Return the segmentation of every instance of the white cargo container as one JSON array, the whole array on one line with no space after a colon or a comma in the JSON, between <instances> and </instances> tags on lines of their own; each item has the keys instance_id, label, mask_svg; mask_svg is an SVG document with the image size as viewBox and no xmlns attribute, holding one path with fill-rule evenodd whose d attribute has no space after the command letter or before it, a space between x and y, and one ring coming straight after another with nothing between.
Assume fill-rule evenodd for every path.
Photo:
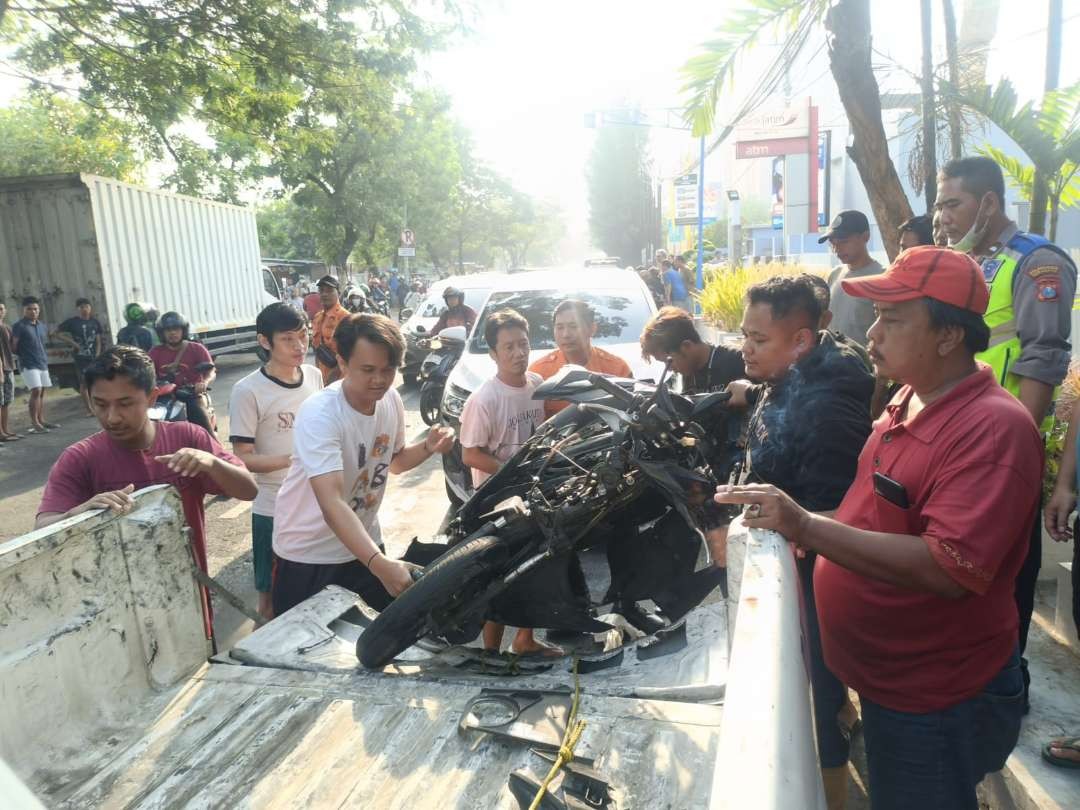
<instances>
[{"instance_id":1,"label":"white cargo container","mask_svg":"<svg viewBox=\"0 0 1080 810\"><path fill-rule=\"evenodd\" d=\"M264 305L281 298L275 278L262 267L254 210L146 188L83 173L0 179L0 294L12 312L9 323L21 315L20 299L31 294L42 300L44 320L51 328L75 314L75 300L86 296L113 339L124 323L124 306L131 301L150 303L160 311L178 310L190 320L193 334L215 354L250 349L256 345L254 330L255 316ZM50 363L62 366L67 360L66 350L50 350Z\"/></svg>"}]
</instances>

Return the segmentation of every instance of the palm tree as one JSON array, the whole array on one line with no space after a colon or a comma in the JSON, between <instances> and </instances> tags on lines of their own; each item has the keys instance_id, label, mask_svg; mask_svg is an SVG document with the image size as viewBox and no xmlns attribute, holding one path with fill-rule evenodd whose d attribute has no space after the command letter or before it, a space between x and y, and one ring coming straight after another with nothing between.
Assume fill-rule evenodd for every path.
<instances>
[{"instance_id":1,"label":"palm tree","mask_svg":"<svg viewBox=\"0 0 1080 810\"><path fill-rule=\"evenodd\" d=\"M852 143L847 149L865 186L890 259L899 252L897 227L913 213L890 156L882 119L880 92L872 67L870 0L746 0L742 8L733 10L714 38L702 44L703 52L691 58L684 67L687 119L697 136L714 132L716 104L732 80L738 59L757 43L762 34L780 27L788 33L775 63L735 117L717 137L717 142L726 138L739 118L765 101L795 60L815 28L821 24L829 33L827 42L831 70L851 127Z\"/></svg>"},{"instance_id":2,"label":"palm tree","mask_svg":"<svg viewBox=\"0 0 1080 810\"><path fill-rule=\"evenodd\" d=\"M965 106L979 113L1009 136L1024 152L1033 165L1027 165L986 144L979 151L995 160L1012 181L1032 203L1028 231L1041 234L1046 233L1047 198L1050 212L1049 239L1055 239L1060 206L1071 207L1080 203L1080 82L1065 88L1046 92L1037 108L1032 101L1020 106L1015 89L1008 79L1002 79L995 88L987 87L973 91L959 91L949 88ZM1036 195L1038 188L1037 174L1045 179L1046 195L1040 205Z\"/></svg>"}]
</instances>

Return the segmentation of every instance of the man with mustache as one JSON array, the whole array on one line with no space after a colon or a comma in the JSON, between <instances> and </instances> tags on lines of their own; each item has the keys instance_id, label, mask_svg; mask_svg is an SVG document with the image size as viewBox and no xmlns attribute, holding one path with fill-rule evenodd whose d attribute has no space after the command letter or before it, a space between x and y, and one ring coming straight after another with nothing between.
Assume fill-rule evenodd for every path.
<instances>
[{"instance_id":1,"label":"man with mustache","mask_svg":"<svg viewBox=\"0 0 1080 810\"><path fill-rule=\"evenodd\" d=\"M977 809L976 786L986 773L1000 769L1017 741L1023 705L1023 681L1019 666L1018 617L1012 587L1027 550L1017 539L1029 532L1037 512L1042 470L1042 442L1029 412L996 381L994 371L974 358L988 346L991 332L982 319L990 297L978 265L962 253L926 245L904 251L884 274L844 281L845 292L874 301L877 317L869 332L870 353L877 374L903 383L861 451L854 480L832 518L809 511L776 486L760 484L718 488L717 503L748 504L746 526L775 530L800 547L818 555L813 580L825 664L860 695L872 806L877 810L923 808Z\"/></svg>"}]
</instances>

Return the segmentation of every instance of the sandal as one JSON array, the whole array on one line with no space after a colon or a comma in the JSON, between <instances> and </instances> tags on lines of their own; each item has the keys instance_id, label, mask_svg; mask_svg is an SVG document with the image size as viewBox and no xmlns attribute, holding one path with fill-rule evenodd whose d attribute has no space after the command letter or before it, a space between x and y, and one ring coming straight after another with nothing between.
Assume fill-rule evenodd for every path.
<instances>
[{"instance_id":1,"label":"sandal","mask_svg":"<svg viewBox=\"0 0 1080 810\"><path fill-rule=\"evenodd\" d=\"M547 659L564 657L566 654L562 648L552 645L541 643L541 649L520 652L516 651L512 646L509 650L510 654L515 657L521 659Z\"/></svg>"},{"instance_id":2,"label":"sandal","mask_svg":"<svg viewBox=\"0 0 1080 810\"><path fill-rule=\"evenodd\" d=\"M49 430L43 427L33 427L27 430L27 434L32 435L38 435L45 434L49 433Z\"/></svg>"},{"instance_id":3,"label":"sandal","mask_svg":"<svg viewBox=\"0 0 1080 810\"><path fill-rule=\"evenodd\" d=\"M8 434L0 437L0 442L11 442L20 440L22 437L17 434Z\"/></svg>"},{"instance_id":4,"label":"sandal","mask_svg":"<svg viewBox=\"0 0 1080 810\"><path fill-rule=\"evenodd\" d=\"M1074 736L1051 741L1042 747L1042 758L1050 764L1059 767L1071 769L1080 769L1080 759L1069 758L1058 756L1052 753L1052 748L1066 749L1080 755L1080 736Z\"/></svg>"},{"instance_id":5,"label":"sandal","mask_svg":"<svg viewBox=\"0 0 1080 810\"><path fill-rule=\"evenodd\" d=\"M54 423L43 422L43 427L47 428L47 429L51 430L60 429L61 425Z\"/></svg>"}]
</instances>

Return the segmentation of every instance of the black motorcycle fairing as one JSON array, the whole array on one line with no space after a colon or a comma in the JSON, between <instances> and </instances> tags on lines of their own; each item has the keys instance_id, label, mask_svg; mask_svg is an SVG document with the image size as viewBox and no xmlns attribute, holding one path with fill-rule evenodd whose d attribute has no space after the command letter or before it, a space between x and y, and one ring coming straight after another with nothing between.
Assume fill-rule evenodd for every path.
<instances>
[{"instance_id":1,"label":"black motorcycle fairing","mask_svg":"<svg viewBox=\"0 0 1080 810\"><path fill-rule=\"evenodd\" d=\"M607 559L611 574L611 582L603 602L634 601L655 598L657 594L671 589L677 582L693 573L699 554L700 542L692 524L676 509L667 509L651 520L642 520L646 515L632 514L618 524L607 545Z\"/></svg>"},{"instance_id":2,"label":"black motorcycle fairing","mask_svg":"<svg viewBox=\"0 0 1080 810\"><path fill-rule=\"evenodd\" d=\"M516 627L541 627L554 630L594 633L609 631L610 626L596 620L592 614L590 596L579 556L572 552L542 562L514 581L512 586L493 598L488 606L486 617L494 621Z\"/></svg>"}]
</instances>

